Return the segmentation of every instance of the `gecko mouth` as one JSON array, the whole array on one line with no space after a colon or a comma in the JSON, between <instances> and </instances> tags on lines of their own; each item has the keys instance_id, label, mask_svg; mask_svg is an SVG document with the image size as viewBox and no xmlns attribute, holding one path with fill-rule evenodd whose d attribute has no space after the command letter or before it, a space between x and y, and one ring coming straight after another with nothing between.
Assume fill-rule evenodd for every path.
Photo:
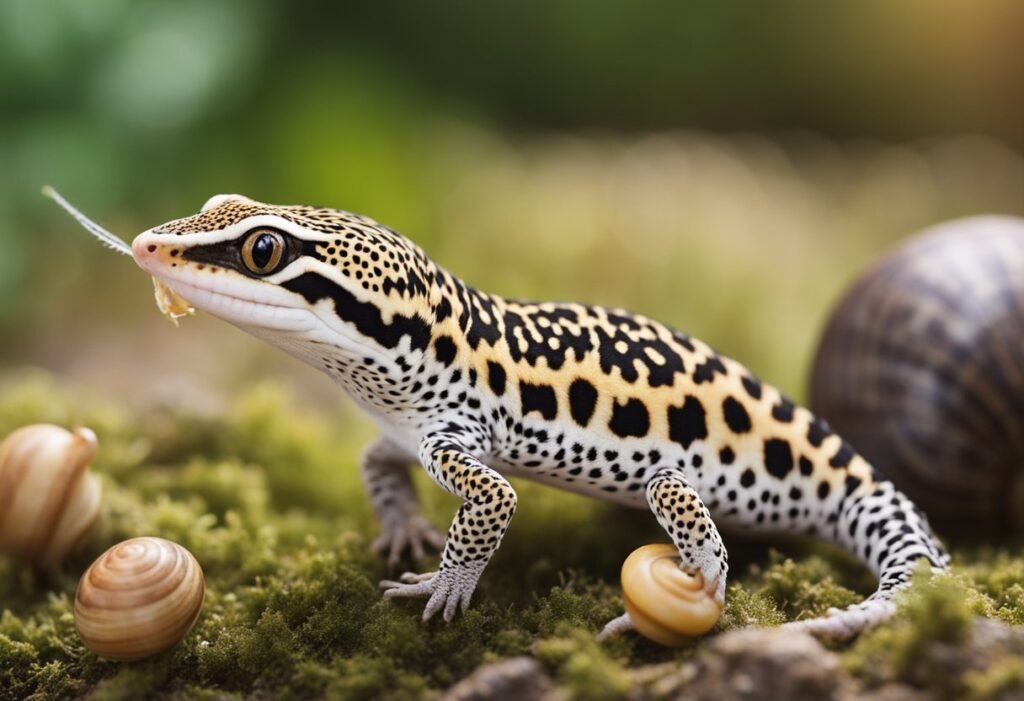
<instances>
[{"instance_id":1,"label":"gecko mouth","mask_svg":"<svg viewBox=\"0 0 1024 701\"><path fill-rule=\"evenodd\" d=\"M216 290L175 279L160 277L162 283L183 297L196 307L233 324L246 327L256 327L281 331L301 332L310 330L315 325L315 317L309 310L258 301L235 294L229 294L221 290Z\"/></svg>"}]
</instances>

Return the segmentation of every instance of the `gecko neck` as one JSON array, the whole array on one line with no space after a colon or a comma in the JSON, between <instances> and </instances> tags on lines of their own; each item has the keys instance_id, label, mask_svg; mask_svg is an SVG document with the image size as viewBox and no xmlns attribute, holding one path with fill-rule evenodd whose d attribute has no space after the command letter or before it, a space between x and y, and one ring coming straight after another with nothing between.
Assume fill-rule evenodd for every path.
<instances>
[{"instance_id":1,"label":"gecko neck","mask_svg":"<svg viewBox=\"0 0 1024 701\"><path fill-rule=\"evenodd\" d=\"M273 332L249 331L326 373L365 409L399 420L417 414L428 413L444 390L432 391L446 365L438 362L438 354L444 355L444 341L437 341L442 336L461 335L458 318L467 319L468 294L479 295L428 257L417 247L411 245L402 291L385 296L365 296L337 282L312 273L307 273L284 284L288 289L303 295L311 306L320 309L327 322L310 334L295 338Z\"/></svg>"}]
</instances>

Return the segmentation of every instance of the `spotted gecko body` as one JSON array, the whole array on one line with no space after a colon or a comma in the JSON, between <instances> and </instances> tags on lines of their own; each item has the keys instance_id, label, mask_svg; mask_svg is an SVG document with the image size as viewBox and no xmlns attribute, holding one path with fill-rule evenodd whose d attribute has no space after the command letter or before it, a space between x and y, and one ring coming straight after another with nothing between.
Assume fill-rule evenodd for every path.
<instances>
[{"instance_id":1,"label":"spotted gecko body","mask_svg":"<svg viewBox=\"0 0 1024 701\"><path fill-rule=\"evenodd\" d=\"M228 321L328 373L378 423L382 435L363 453L362 470L382 531L376 545L395 563L406 548L419 558L426 544L443 548L439 571L382 583L387 597L427 597L424 619L441 610L446 621L466 606L487 563L499 545L516 509L517 496L507 477L516 476L652 512L678 548L684 570L701 573L708 592L723 600L728 564L719 529L820 535L854 553L880 577L879 589L864 603L797 625L817 633L847 637L890 616L892 594L906 584L916 560L923 558L942 571L949 561L923 514L822 421L699 340L635 313L581 304L519 302L475 290L432 261L413 242L368 218L332 209L264 204L236 195L218 195L197 214L144 231L132 244L136 262L199 308ZM408 468L418 461L438 485L464 500L444 540L420 515ZM609 624L606 635L632 627L626 615Z\"/></svg>"}]
</instances>

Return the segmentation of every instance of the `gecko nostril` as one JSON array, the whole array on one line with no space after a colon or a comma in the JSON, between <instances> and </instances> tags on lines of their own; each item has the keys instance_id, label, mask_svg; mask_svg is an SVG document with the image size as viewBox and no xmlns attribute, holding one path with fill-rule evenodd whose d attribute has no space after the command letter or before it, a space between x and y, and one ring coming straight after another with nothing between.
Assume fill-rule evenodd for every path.
<instances>
[{"instance_id":1,"label":"gecko nostril","mask_svg":"<svg viewBox=\"0 0 1024 701\"><path fill-rule=\"evenodd\" d=\"M158 247L154 244L150 244L147 248L148 252L152 253L156 251Z\"/></svg>"}]
</instances>

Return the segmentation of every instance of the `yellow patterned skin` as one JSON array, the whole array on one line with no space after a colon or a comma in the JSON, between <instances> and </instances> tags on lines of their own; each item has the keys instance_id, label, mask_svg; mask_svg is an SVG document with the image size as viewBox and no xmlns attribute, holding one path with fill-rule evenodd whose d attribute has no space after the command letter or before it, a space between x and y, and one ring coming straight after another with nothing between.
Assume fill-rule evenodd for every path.
<instances>
[{"instance_id":1,"label":"yellow patterned skin","mask_svg":"<svg viewBox=\"0 0 1024 701\"><path fill-rule=\"evenodd\" d=\"M420 556L425 545L442 545L440 537L419 515L407 468L418 461L441 487L465 500L448 531L439 571L384 583L386 596L427 596L426 618L441 610L447 620L468 604L477 581L511 521L517 498L506 476L519 476L572 491L652 511L679 550L684 569L701 574L708 591L722 601L728 565L718 528L820 535L853 552L880 577L879 590L864 603L799 626L818 633L846 637L885 619L892 611L892 593L906 584L915 561L922 557L941 571L949 561L920 511L887 482L876 479L869 464L823 422L703 342L646 317L623 310L569 303L526 303L473 289L437 264L410 240L366 217L326 208L267 205L236 195L218 195L197 214L144 231L132 244L136 262L197 307L220 317L318 367L338 382L381 428L381 437L365 452L361 466L383 531L377 545L394 563L405 548ZM612 632L631 627L626 615L612 625Z\"/></svg>"}]
</instances>

